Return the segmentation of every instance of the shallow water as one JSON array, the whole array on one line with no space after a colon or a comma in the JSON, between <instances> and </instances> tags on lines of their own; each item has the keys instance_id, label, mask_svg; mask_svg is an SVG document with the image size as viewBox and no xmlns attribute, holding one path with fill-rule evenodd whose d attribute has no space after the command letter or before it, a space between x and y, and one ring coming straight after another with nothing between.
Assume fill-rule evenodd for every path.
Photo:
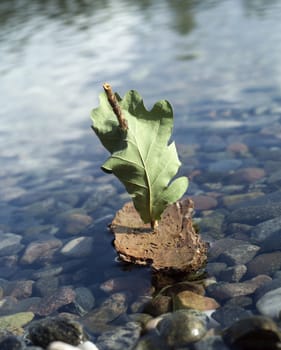
<instances>
[{"instance_id":1,"label":"shallow water","mask_svg":"<svg viewBox=\"0 0 281 350\"><path fill-rule=\"evenodd\" d=\"M21 235L23 247L13 261L4 254L0 257L2 265L0 277L16 281L28 273L69 261L66 256L57 258L54 252L41 261L36 259L34 264L25 263L21 260L28 243L58 236L64 245L69 238L81 235L93 223L94 253L82 263L84 274L80 275L80 264L73 281L66 273L65 283L95 286L112 277L129 273L115 260L116 256L111 244L112 237L105 228L115 213L128 198L120 184L112 177L101 172L100 167L107 156L90 127L90 110L98 105L98 95L102 90L103 82L108 81L121 96L129 89L138 89L149 109L158 100L164 98L172 103L175 115L174 137L183 164L181 173L191 177L191 183L187 195L203 194L217 199L217 206L196 211L196 219L202 223L202 236L211 242L229 233L221 228L218 233L204 225L203 219L214 211L226 216L235 208L225 200L225 196L259 192L265 195L279 190L280 181L268 178L280 169L281 107L280 89L281 85L281 4L277 1L234 0L230 1L115 1L37 1L12 0L0 2L0 98L1 104L0 151L0 230ZM265 174L250 179L239 175L238 169L257 168ZM146 269L133 269L135 274L148 278ZM231 151L231 145L240 142L240 150ZM82 220L73 219L72 214L82 214ZM69 221L71 226L65 234L65 227ZM12 266L14 273L6 271Z\"/></svg>"}]
</instances>

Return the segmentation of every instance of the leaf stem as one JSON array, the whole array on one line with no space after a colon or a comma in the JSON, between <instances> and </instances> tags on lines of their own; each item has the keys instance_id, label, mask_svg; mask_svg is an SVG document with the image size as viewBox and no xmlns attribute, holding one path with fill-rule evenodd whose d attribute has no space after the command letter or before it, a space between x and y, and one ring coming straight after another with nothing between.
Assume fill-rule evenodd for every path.
<instances>
[{"instance_id":1,"label":"leaf stem","mask_svg":"<svg viewBox=\"0 0 281 350\"><path fill-rule=\"evenodd\" d=\"M151 226L152 230L155 230L158 226L158 220L151 220Z\"/></svg>"},{"instance_id":2,"label":"leaf stem","mask_svg":"<svg viewBox=\"0 0 281 350\"><path fill-rule=\"evenodd\" d=\"M115 95L112 90L111 85L108 83L104 83L103 86L105 92L107 96L108 101L110 104L112 108L112 109L116 116L118 120L120 128L123 130L127 130L128 128L127 120L124 117Z\"/></svg>"}]
</instances>

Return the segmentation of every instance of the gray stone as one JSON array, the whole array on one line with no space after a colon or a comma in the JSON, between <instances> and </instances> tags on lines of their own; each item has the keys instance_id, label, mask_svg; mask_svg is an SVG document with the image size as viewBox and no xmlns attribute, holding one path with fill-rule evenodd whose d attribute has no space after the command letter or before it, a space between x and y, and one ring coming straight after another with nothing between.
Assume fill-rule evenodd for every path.
<instances>
[{"instance_id":1,"label":"gray stone","mask_svg":"<svg viewBox=\"0 0 281 350\"><path fill-rule=\"evenodd\" d=\"M256 245L250 244L249 243L237 240L236 245L235 243L230 247L225 249L221 254L219 258L223 261L230 265L243 264L245 264L251 260L256 254L260 249L260 247Z\"/></svg>"},{"instance_id":2,"label":"gray stone","mask_svg":"<svg viewBox=\"0 0 281 350\"><path fill-rule=\"evenodd\" d=\"M274 251L276 252L266 253L260 254L253 258L247 265L247 278L255 276L259 274L263 274L271 276L272 275L277 271L281 269L281 251Z\"/></svg>"},{"instance_id":3,"label":"gray stone","mask_svg":"<svg viewBox=\"0 0 281 350\"><path fill-rule=\"evenodd\" d=\"M74 290L70 287L65 287L67 286L57 289L54 293L42 298L41 299L40 303L38 305L34 305L31 309L34 313L40 316L46 316L51 314L56 311L61 307L65 305L69 304L73 302L76 296Z\"/></svg>"},{"instance_id":4,"label":"gray stone","mask_svg":"<svg viewBox=\"0 0 281 350\"><path fill-rule=\"evenodd\" d=\"M246 274L247 269L248 268L244 265L239 264L239 265L232 266L221 271L219 275L219 280L227 282L239 282L244 275Z\"/></svg>"},{"instance_id":5,"label":"gray stone","mask_svg":"<svg viewBox=\"0 0 281 350\"><path fill-rule=\"evenodd\" d=\"M22 236L12 233L1 233L0 231L0 256L5 256L12 255L16 254L23 249L24 245L21 244Z\"/></svg>"},{"instance_id":6,"label":"gray stone","mask_svg":"<svg viewBox=\"0 0 281 350\"><path fill-rule=\"evenodd\" d=\"M229 305L227 304L222 307L218 309L213 313L212 314L212 318L219 322L222 327L228 327L232 325L235 321L252 316L252 312L248 310L246 310L240 306L234 305Z\"/></svg>"},{"instance_id":7,"label":"gray stone","mask_svg":"<svg viewBox=\"0 0 281 350\"><path fill-rule=\"evenodd\" d=\"M114 293L109 297L97 308L87 313L82 319L84 325L92 332L96 334L112 328L107 326L109 322L114 320L121 315L126 312L128 306L127 299L127 295L124 293Z\"/></svg>"},{"instance_id":8,"label":"gray stone","mask_svg":"<svg viewBox=\"0 0 281 350\"><path fill-rule=\"evenodd\" d=\"M216 276L214 277L218 277L222 271L224 271L227 267L226 263L220 262L209 262L206 267L206 270L209 276L211 277Z\"/></svg>"},{"instance_id":9,"label":"gray stone","mask_svg":"<svg viewBox=\"0 0 281 350\"><path fill-rule=\"evenodd\" d=\"M74 303L77 310L80 315L84 315L85 314L93 308L95 304L95 299L90 289L85 287L79 287L75 289L75 292L76 296L74 302Z\"/></svg>"},{"instance_id":10,"label":"gray stone","mask_svg":"<svg viewBox=\"0 0 281 350\"><path fill-rule=\"evenodd\" d=\"M27 246L23 255L20 261L22 265L23 264L28 264L39 263L43 264L47 262L49 262L53 260L53 256L58 249L62 246L62 242L58 239L48 239L48 240L32 242Z\"/></svg>"},{"instance_id":11,"label":"gray stone","mask_svg":"<svg viewBox=\"0 0 281 350\"><path fill-rule=\"evenodd\" d=\"M130 350L134 349L137 342L140 336L141 330L141 326L137 323L133 322L129 322L124 326L116 327L113 331L109 331L105 332L97 338L96 344L99 350L123 350L125 349Z\"/></svg>"},{"instance_id":12,"label":"gray stone","mask_svg":"<svg viewBox=\"0 0 281 350\"><path fill-rule=\"evenodd\" d=\"M260 243L262 247L263 252L267 251L280 250L281 248L281 238L280 240L281 232L281 216L275 218L274 219L268 220L259 224L252 230L251 234L251 238L253 242Z\"/></svg>"},{"instance_id":13,"label":"gray stone","mask_svg":"<svg viewBox=\"0 0 281 350\"><path fill-rule=\"evenodd\" d=\"M228 215L226 219L228 223L236 223L251 224L255 225L270 219L280 216L281 208L281 203L269 203L267 204L263 204L250 206L246 206L240 205L239 208L235 209Z\"/></svg>"},{"instance_id":14,"label":"gray stone","mask_svg":"<svg viewBox=\"0 0 281 350\"><path fill-rule=\"evenodd\" d=\"M237 159L226 159L222 160L219 160L214 162L209 165L209 171L214 172L223 173L238 169L241 165L242 164L241 160Z\"/></svg>"},{"instance_id":15,"label":"gray stone","mask_svg":"<svg viewBox=\"0 0 281 350\"><path fill-rule=\"evenodd\" d=\"M25 349L25 345L23 341L23 340L18 337L11 335L9 336L7 336L0 340L0 349L3 350L23 350Z\"/></svg>"},{"instance_id":16,"label":"gray stone","mask_svg":"<svg viewBox=\"0 0 281 350\"><path fill-rule=\"evenodd\" d=\"M281 315L281 286L280 288L274 289L265 293L262 297L257 300L256 307L257 309L262 315L271 317L272 318L279 319Z\"/></svg>"},{"instance_id":17,"label":"gray stone","mask_svg":"<svg viewBox=\"0 0 281 350\"><path fill-rule=\"evenodd\" d=\"M42 297L49 296L49 295L54 293L58 288L59 284L59 278L55 276L48 276L50 277L42 278L38 279L34 285L34 292L38 295Z\"/></svg>"},{"instance_id":18,"label":"gray stone","mask_svg":"<svg viewBox=\"0 0 281 350\"><path fill-rule=\"evenodd\" d=\"M218 300L226 300L235 297L248 295L254 293L256 289L267 282L271 281L270 277L265 275L261 275L246 281L237 283L220 282L209 285L207 288L208 295Z\"/></svg>"},{"instance_id":19,"label":"gray stone","mask_svg":"<svg viewBox=\"0 0 281 350\"><path fill-rule=\"evenodd\" d=\"M85 257L91 255L93 248L93 237L89 237L83 236L71 240L63 246L60 252L65 256L73 258L78 258Z\"/></svg>"}]
</instances>

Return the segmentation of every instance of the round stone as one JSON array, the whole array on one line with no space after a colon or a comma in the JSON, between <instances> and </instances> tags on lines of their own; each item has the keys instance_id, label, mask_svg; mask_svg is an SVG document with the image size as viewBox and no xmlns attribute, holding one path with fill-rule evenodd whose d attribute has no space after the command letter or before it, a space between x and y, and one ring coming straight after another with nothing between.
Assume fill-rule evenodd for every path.
<instances>
[{"instance_id":1,"label":"round stone","mask_svg":"<svg viewBox=\"0 0 281 350\"><path fill-rule=\"evenodd\" d=\"M202 321L202 319L191 313L187 310L180 310L169 314L161 320L157 326L161 337L163 337L169 346L176 347L183 346L187 344L195 342L201 339L205 335L207 331L205 322Z\"/></svg>"}]
</instances>

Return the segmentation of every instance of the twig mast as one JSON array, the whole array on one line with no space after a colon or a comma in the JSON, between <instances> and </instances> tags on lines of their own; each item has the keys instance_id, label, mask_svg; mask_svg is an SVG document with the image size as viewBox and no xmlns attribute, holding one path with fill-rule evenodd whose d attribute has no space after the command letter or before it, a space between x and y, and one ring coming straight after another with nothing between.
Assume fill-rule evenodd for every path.
<instances>
[{"instance_id":1,"label":"twig mast","mask_svg":"<svg viewBox=\"0 0 281 350\"><path fill-rule=\"evenodd\" d=\"M108 83L104 83L103 86L105 92L107 96L108 101L110 104L112 108L112 109L116 116L118 120L120 128L123 130L127 130L128 128L127 120L124 117L115 95L112 90L111 85Z\"/></svg>"}]
</instances>

